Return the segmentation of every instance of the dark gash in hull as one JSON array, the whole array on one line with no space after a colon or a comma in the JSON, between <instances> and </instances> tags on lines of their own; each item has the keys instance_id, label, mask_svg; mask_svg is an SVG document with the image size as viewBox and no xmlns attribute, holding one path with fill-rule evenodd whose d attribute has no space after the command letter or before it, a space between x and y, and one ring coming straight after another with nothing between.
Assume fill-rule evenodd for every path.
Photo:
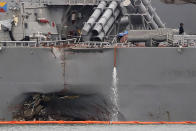
<instances>
[{"instance_id":1,"label":"dark gash in hull","mask_svg":"<svg viewBox=\"0 0 196 131\"><path fill-rule=\"evenodd\" d=\"M96 94L87 94L79 93L81 94L72 93L68 92L70 91L64 91L60 92L46 94L36 93L31 93L25 94L26 98L25 99L20 105L18 109L13 113L13 119L15 120L22 121L20 120L31 121L35 120L44 121L58 120L71 121L84 121L88 120L97 121L107 121L111 120L112 111L112 107L113 107L112 103L107 100L104 96Z\"/></svg>"}]
</instances>

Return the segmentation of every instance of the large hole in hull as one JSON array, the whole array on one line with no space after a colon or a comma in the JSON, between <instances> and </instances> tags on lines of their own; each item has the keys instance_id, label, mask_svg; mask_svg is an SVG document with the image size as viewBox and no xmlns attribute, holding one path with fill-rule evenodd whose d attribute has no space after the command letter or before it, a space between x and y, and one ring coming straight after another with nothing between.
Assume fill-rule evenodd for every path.
<instances>
[{"instance_id":1,"label":"large hole in hull","mask_svg":"<svg viewBox=\"0 0 196 131\"><path fill-rule=\"evenodd\" d=\"M26 94L25 93L26 97L22 103L20 104L20 108L14 113L13 118L14 120L21 121L35 121L33 120L40 121L56 121L60 120L69 121L85 121L89 120L94 121L107 121L111 120L112 112L112 107L113 107L110 101L105 98L101 95L97 94L80 94L64 91L63 92L59 92L46 94L38 93L30 93Z\"/></svg>"}]
</instances>

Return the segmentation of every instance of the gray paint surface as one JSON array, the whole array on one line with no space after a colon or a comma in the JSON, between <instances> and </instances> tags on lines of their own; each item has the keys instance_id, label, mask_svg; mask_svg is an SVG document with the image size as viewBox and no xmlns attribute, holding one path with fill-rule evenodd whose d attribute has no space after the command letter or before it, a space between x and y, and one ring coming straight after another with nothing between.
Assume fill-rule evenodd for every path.
<instances>
[{"instance_id":1,"label":"gray paint surface","mask_svg":"<svg viewBox=\"0 0 196 131\"><path fill-rule=\"evenodd\" d=\"M195 67L196 65L194 56L195 52L195 49L184 49L180 54L176 48L139 48L135 49L119 49L119 55L117 58L117 64L119 83L119 89L120 109L127 118L127 120L154 121L177 121L188 120L195 121L195 106L194 101L196 94L195 82L196 78L196 72Z\"/></svg>"}]
</instances>

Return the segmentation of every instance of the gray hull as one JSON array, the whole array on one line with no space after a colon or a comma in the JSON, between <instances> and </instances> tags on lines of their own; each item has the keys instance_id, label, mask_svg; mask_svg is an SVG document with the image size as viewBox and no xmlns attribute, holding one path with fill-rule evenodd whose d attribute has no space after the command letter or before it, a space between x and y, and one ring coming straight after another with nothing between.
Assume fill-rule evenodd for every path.
<instances>
[{"instance_id":1,"label":"gray hull","mask_svg":"<svg viewBox=\"0 0 196 131\"><path fill-rule=\"evenodd\" d=\"M196 53L194 48L186 48L181 51L177 48L129 48L125 49L117 49L117 68L119 84L118 85L119 105L120 111L128 121L136 120L143 121L196 121L194 100L196 97L196 90L195 86L196 74L196 62L194 57ZM114 62L114 50L112 49L103 53L81 53L79 54L67 55L66 65L67 75L66 80L69 85L79 85L82 87L89 86L91 90L98 91L106 95L111 95L112 78L112 74Z\"/></svg>"},{"instance_id":2,"label":"gray hull","mask_svg":"<svg viewBox=\"0 0 196 131\"><path fill-rule=\"evenodd\" d=\"M118 77L119 112L124 116L124 120L129 121L196 121L195 113L196 114L194 101L196 97L196 90L195 86L196 74L196 64L195 57L196 53L194 48L186 48L182 49L174 48L124 48L120 49L117 49L117 58L116 56ZM107 97L108 99L111 98L112 75L114 62L114 49L105 49L102 51L90 51L65 51L64 57L66 62L62 64L62 61L58 54L49 48L7 48L0 51L0 100L1 104L0 109L0 118L6 120L12 120L12 114L13 110L10 109L13 105L22 101L21 95L26 93L37 92L46 93L59 91L65 88L79 93L84 92L99 93Z\"/></svg>"}]
</instances>

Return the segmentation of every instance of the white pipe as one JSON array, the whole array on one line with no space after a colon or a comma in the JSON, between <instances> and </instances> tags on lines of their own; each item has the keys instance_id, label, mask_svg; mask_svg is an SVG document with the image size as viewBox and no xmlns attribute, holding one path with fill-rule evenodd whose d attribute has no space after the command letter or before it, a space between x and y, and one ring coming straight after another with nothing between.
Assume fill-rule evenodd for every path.
<instances>
[{"instance_id":1,"label":"white pipe","mask_svg":"<svg viewBox=\"0 0 196 131\"><path fill-rule=\"evenodd\" d=\"M109 6L108 8L101 17L95 26L92 31L94 35L98 35L101 31L107 22L110 18L111 16L112 18L112 15L116 9L118 5L119 4L115 1L112 1Z\"/></svg>"},{"instance_id":2,"label":"white pipe","mask_svg":"<svg viewBox=\"0 0 196 131\"><path fill-rule=\"evenodd\" d=\"M151 26L152 29L158 29L158 26L155 22L153 18L148 11L142 2L143 1L138 0L140 1L136 1L140 3L135 3L137 7L138 5L139 9L139 13L144 14L144 16L146 20Z\"/></svg>"},{"instance_id":3,"label":"white pipe","mask_svg":"<svg viewBox=\"0 0 196 131\"><path fill-rule=\"evenodd\" d=\"M114 14L114 16L109 19L107 23L104 27L102 32L96 37L99 41L103 40L104 36L108 33L109 29L111 28L115 21L118 16L119 16L120 12L118 9L117 9Z\"/></svg>"},{"instance_id":4,"label":"white pipe","mask_svg":"<svg viewBox=\"0 0 196 131\"><path fill-rule=\"evenodd\" d=\"M85 22L84 28L83 26L82 33L83 35L87 35L90 30L93 26L104 10L106 6L107 3L105 1L101 1L96 9L87 22L86 24Z\"/></svg>"},{"instance_id":5,"label":"white pipe","mask_svg":"<svg viewBox=\"0 0 196 131\"><path fill-rule=\"evenodd\" d=\"M165 28L165 24L163 23L158 15L155 10L151 5L150 1L148 0L142 0L142 1L144 5L150 12L153 16L153 18L157 25L161 28Z\"/></svg>"}]
</instances>

